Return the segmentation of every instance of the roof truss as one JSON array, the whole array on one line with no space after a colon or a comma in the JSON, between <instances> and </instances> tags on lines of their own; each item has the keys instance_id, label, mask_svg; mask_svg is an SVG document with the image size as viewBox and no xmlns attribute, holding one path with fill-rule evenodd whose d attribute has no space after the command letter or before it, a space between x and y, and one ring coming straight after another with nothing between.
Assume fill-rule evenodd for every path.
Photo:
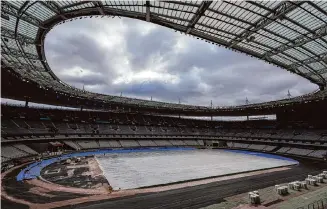
<instances>
[{"instance_id":1,"label":"roof truss","mask_svg":"<svg viewBox=\"0 0 327 209\"><path fill-rule=\"evenodd\" d=\"M2 49L6 49L1 52L10 56L17 57L26 57L28 59L33 60L37 60L40 58L37 55L26 52L23 52L19 50L13 48L7 47Z\"/></svg>"},{"instance_id":2,"label":"roof truss","mask_svg":"<svg viewBox=\"0 0 327 209\"><path fill-rule=\"evenodd\" d=\"M2 1L1 6L1 11L18 19L20 19L37 27L43 28L45 29L45 27L43 27L41 23L42 21L34 16L30 15L26 13L19 13L19 8L7 1Z\"/></svg>"},{"instance_id":3,"label":"roof truss","mask_svg":"<svg viewBox=\"0 0 327 209\"><path fill-rule=\"evenodd\" d=\"M294 63L291 65L298 66L306 65L318 62L325 62L327 65L327 52L325 52L323 53L309 58L296 63Z\"/></svg>"},{"instance_id":4,"label":"roof truss","mask_svg":"<svg viewBox=\"0 0 327 209\"><path fill-rule=\"evenodd\" d=\"M23 64L31 68L35 65L39 65L33 69L43 72L53 73L46 62L44 52L44 38L47 32L55 25L70 18L77 18L83 16L124 16L154 23L203 39L211 43L224 46L233 50L253 56L298 74L321 86L326 86L327 21L327 6L316 2L288 1L274 3L246 1L242 2L233 1L183 1L143 1L143 3L118 1L107 2L101 1L63 1L59 3L52 1L27 1L17 4L10 1L2 1L2 16L4 23L1 27L2 40L10 39L9 48L3 47L4 55L13 62L20 59ZM169 107L182 105L143 100L138 100L122 97L116 97L104 96L116 104L120 102L124 103L151 106ZM74 88L69 88L69 92L79 95L83 91L78 91ZM48 11L35 10L35 4L43 4L41 8ZM293 14L302 12L302 19ZM309 24L312 17L317 24ZM280 32L279 28L286 30L285 34ZM53 76L56 82L60 83L59 79ZM89 96L94 94L88 92L83 92ZM44 64L40 69L40 62ZM26 50L32 47L37 49ZM36 63L35 59L41 61ZM38 54L33 54L33 50ZM27 43L31 46L26 47Z\"/></svg>"},{"instance_id":5,"label":"roof truss","mask_svg":"<svg viewBox=\"0 0 327 209\"><path fill-rule=\"evenodd\" d=\"M104 8L103 10L103 5L101 1L96 1L92 2L96 7L98 11L101 15L105 15Z\"/></svg>"},{"instance_id":6,"label":"roof truss","mask_svg":"<svg viewBox=\"0 0 327 209\"><path fill-rule=\"evenodd\" d=\"M250 26L246 29L236 38L230 41L230 43L229 47L233 47L235 45L245 40L251 41L254 37L250 37L259 30L264 28L278 19L284 18L285 15L290 12L297 8L299 5L303 3L302 1L298 2L281 1L275 8L272 12L268 12L271 14L267 14L266 17L263 17L258 20L252 25ZM254 3L256 2L251 2Z\"/></svg>"},{"instance_id":7,"label":"roof truss","mask_svg":"<svg viewBox=\"0 0 327 209\"><path fill-rule=\"evenodd\" d=\"M63 20L69 19L64 15L63 14L64 12L63 11L60 7L57 2L53 1L41 1L39 2L48 8L52 11L56 13L57 14L62 17Z\"/></svg>"},{"instance_id":8,"label":"roof truss","mask_svg":"<svg viewBox=\"0 0 327 209\"><path fill-rule=\"evenodd\" d=\"M277 54L288 50L297 47L299 47L305 44L310 42L310 41L318 39L323 37L327 35L327 24L318 28L312 33L308 33L300 36L291 41L280 46L273 50L267 52L262 56L265 57L270 57Z\"/></svg>"},{"instance_id":9,"label":"roof truss","mask_svg":"<svg viewBox=\"0 0 327 209\"><path fill-rule=\"evenodd\" d=\"M28 36L20 34L18 34L16 38L16 41L17 39L20 43L29 44L33 44L36 42L33 39ZM9 29L2 27L1 30L1 36L6 38L13 39L15 36L15 32Z\"/></svg>"},{"instance_id":10,"label":"roof truss","mask_svg":"<svg viewBox=\"0 0 327 209\"><path fill-rule=\"evenodd\" d=\"M317 71L319 74L326 74L327 72L327 68L324 68ZM305 74L308 76L316 75L314 73L310 72Z\"/></svg>"},{"instance_id":11,"label":"roof truss","mask_svg":"<svg viewBox=\"0 0 327 209\"><path fill-rule=\"evenodd\" d=\"M212 1L203 1L193 17L189 23L187 27L186 34L189 34L192 29L196 25L199 20L204 14L205 12L209 7L212 3Z\"/></svg>"}]
</instances>

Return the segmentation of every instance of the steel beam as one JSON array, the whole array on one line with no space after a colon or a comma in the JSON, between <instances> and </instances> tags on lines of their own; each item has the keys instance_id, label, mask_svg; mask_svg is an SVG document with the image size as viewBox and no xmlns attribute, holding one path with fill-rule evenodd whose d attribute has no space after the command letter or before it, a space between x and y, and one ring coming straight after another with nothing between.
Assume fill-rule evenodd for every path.
<instances>
[{"instance_id":1,"label":"steel beam","mask_svg":"<svg viewBox=\"0 0 327 209\"><path fill-rule=\"evenodd\" d=\"M323 61L323 62L327 63L327 52L324 52L324 53L314 56L298 62L292 64L290 65L298 66L305 65L309 65L309 64Z\"/></svg>"},{"instance_id":2,"label":"steel beam","mask_svg":"<svg viewBox=\"0 0 327 209\"><path fill-rule=\"evenodd\" d=\"M161 14L156 14L152 12L150 17L148 12L143 12L143 13L132 11L126 11L123 9L118 9L112 8L105 6L102 9L103 14L125 16L148 21L174 29L183 32L187 31L188 33L218 44L220 44L228 47L232 39L228 39L224 40L218 36L211 36L192 28L196 25L200 25L198 22L201 17L205 12L204 5L207 3L203 2L196 5L197 9L196 13L194 14L192 18L174 17L173 15ZM99 12L99 8L95 6L93 8L92 6L84 9L69 11L66 10L63 14L67 17L75 17L87 15L94 15L101 14L101 9ZM243 52L249 55L257 57L262 59L262 54L254 52L250 50L246 47L241 47L235 44L232 49ZM245 22L249 24L242 28L246 30L248 26L252 32L260 26L262 26L262 30L267 30L261 25L266 22L260 23L259 26L247 21L243 20L239 18L230 17L241 22ZM302 75L303 73L288 66L285 63L274 60L266 60L287 69L299 74ZM190 24L186 25L180 25L173 23L173 19L184 21ZM326 30L320 29L315 33L311 34L316 36L318 34L322 37ZM313 76L311 80L315 80L313 82L320 84L322 81ZM269 16L273 15L277 17L279 13L282 17L283 16L281 12L272 13L270 10ZM53 17L52 21L54 22L62 20L58 14L57 17ZM228 16L228 14L217 9L216 13L222 12L224 16ZM53 4L52 6L52 11L59 11ZM165 19L159 17L164 17L171 18L171 21ZM207 10L210 11L213 9L208 7L207 5ZM149 5L150 1L146 1L148 2L148 8L152 7ZM309 36L311 40L312 38L309 33L306 37ZM267 50L275 51L271 48ZM219 30L215 30L219 32L224 32ZM51 27L50 23L47 27ZM294 41L298 44L300 42ZM93 5L99 5L98 3ZM267 17L263 19L271 18ZM306 42L302 42L303 45ZM283 8L286 10L288 8ZM228 31L224 31L225 33ZM290 44L286 45L289 46Z\"/></svg>"},{"instance_id":3,"label":"steel beam","mask_svg":"<svg viewBox=\"0 0 327 209\"><path fill-rule=\"evenodd\" d=\"M313 34L315 32L312 29L307 27L306 25L302 24L299 23L291 18L284 16L283 19L285 19L295 25ZM309 1L300 1L298 5L299 8L305 11L311 15L312 15L316 18L326 23L322 18L316 16L309 11L300 6ZM259 7L264 9L270 12L273 12L273 10L255 2L249 2L257 6L260 5ZM280 23L278 24L280 24L298 33L298 30L293 29L292 27L288 27L287 25ZM315 54L315 53L310 51L305 48L302 48L308 51L313 54ZM327 41L323 39L320 40L326 43L327 43ZM295 3L291 1L289 2L292 4L296 4L296 1ZM315 4L316 8L320 8L316 5Z\"/></svg>"},{"instance_id":4,"label":"steel beam","mask_svg":"<svg viewBox=\"0 0 327 209\"><path fill-rule=\"evenodd\" d=\"M240 22L244 23L253 27L255 26L255 24L250 22L245 21L242 19L234 17L230 15L226 14L222 12L216 11L209 8L208 10L214 13L216 13L220 15L225 16L229 18L234 19ZM284 39L290 42L291 40L273 31L266 28L262 28L262 30L273 35L282 39ZM273 10L265 7L255 2L248 2L255 5L270 12L271 13L273 13ZM211 17L207 17L220 21L220 22L224 22L230 25L236 26L237 27L245 30L248 28L237 26L239 25L233 25L233 23L232 23ZM235 4L233 4L230 2L224 2L231 5L232 5L241 9L255 13L256 12L250 11L252 10L247 9ZM254 37L250 37L250 38L246 40L249 42L253 42L255 43ZM260 58L269 61L271 61L272 60L268 57L264 58L266 57L263 56ZM310 50L306 48L302 48L312 54L316 54ZM258 44L267 47L264 43L256 43ZM266 38L270 38L266 35L261 34L261 36L265 36ZM258 15L265 17L264 15L256 13ZM281 44L285 44L277 40L274 40L281 43ZM285 25L284 25L282 26L292 29ZM271 52L274 49L270 49ZM284 17L287 19L290 19L286 17ZM214 27L213 30L215 30ZM270 47L268 47L268 48L272 48Z\"/></svg>"},{"instance_id":5,"label":"steel beam","mask_svg":"<svg viewBox=\"0 0 327 209\"><path fill-rule=\"evenodd\" d=\"M24 53L18 50L13 48L7 47L7 50L2 50L2 53L9 55L7 56L20 57L25 57L32 60L39 60L39 57L37 55L26 52Z\"/></svg>"},{"instance_id":6,"label":"steel beam","mask_svg":"<svg viewBox=\"0 0 327 209\"><path fill-rule=\"evenodd\" d=\"M317 10L322 13L326 16L327 16L327 11L321 8L314 3L310 1L307 1L308 4L313 7Z\"/></svg>"},{"instance_id":7,"label":"steel beam","mask_svg":"<svg viewBox=\"0 0 327 209\"><path fill-rule=\"evenodd\" d=\"M195 7L199 7L200 5L193 3L192 2L192 1L185 2L181 1L160 1L166 3L170 3L178 5L186 6Z\"/></svg>"},{"instance_id":8,"label":"steel beam","mask_svg":"<svg viewBox=\"0 0 327 209\"><path fill-rule=\"evenodd\" d=\"M236 45L244 40L249 40L250 42L252 38L251 35L264 28L278 19L279 19L283 18L286 14L292 11L304 2L295 2L283 1L285 2L280 2L273 10L273 12L269 12L270 14L268 14L267 13L267 17L263 17L258 20L254 23L254 26L250 26L246 29L236 38L231 41L230 40L229 46L230 48ZM272 15L268 17L271 13Z\"/></svg>"},{"instance_id":9,"label":"steel beam","mask_svg":"<svg viewBox=\"0 0 327 209\"><path fill-rule=\"evenodd\" d=\"M1 11L2 13L11 14L14 16L18 15L18 8L14 6L8 2L7 1L3 1L1 4Z\"/></svg>"},{"instance_id":10,"label":"steel beam","mask_svg":"<svg viewBox=\"0 0 327 209\"><path fill-rule=\"evenodd\" d=\"M48 8L52 11L58 15L60 15L64 21L65 20L68 19L68 18L63 15L63 11L60 6L61 5L56 4L58 3L54 1L40 1L41 4Z\"/></svg>"},{"instance_id":11,"label":"steel beam","mask_svg":"<svg viewBox=\"0 0 327 209\"><path fill-rule=\"evenodd\" d=\"M299 47L311 41L322 37L327 35L327 24L325 24L314 31L314 33L308 33L300 36L291 41L280 46L275 49L265 53L263 56L263 58L267 58L277 54L296 47Z\"/></svg>"},{"instance_id":12,"label":"steel beam","mask_svg":"<svg viewBox=\"0 0 327 209\"><path fill-rule=\"evenodd\" d=\"M105 13L103 9L103 5L101 1L93 1L92 3L95 5L98 11L101 15L105 15Z\"/></svg>"},{"instance_id":13,"label":"steel beam","mask_svg":"<svg viewBox=\"0 0 327 209\"><path fill-rule=\"evenodd\" d=\"M277 60L270 60L267 62L270 62L288 70L301 76L309 80L314 83L321 85L323 84L324 85L320 80L313 79L312 77L304 75L303 73L296 68L292 67L289 66L284 63ZM200 33L199 35L197 31L192 31L192 34L198 36L198 37L202 37L208 40L218 43L222 45L227 46L227 41L219 39L215 37L210 36L206 34ZM235 45L234 48L236 50L247 54L252 56L260 58L261 56L259 53L251 51L243 47L242 47Z\"/></svg>"},{"instance_id":14,"label":"steel beam","mask_svg":"<svg viewBox=\"0 0 327 209\"><path fill-rule=\"evenodd\" d=\"M171 16L169 15L161 14L153 12L150 14L152 15L152 19L157 18L158 18L162 17L171 19L175 20L188 22L189 21L188 19L184 19L180 17ZM169 21L161 18L162 21L167 21L165 22ZM171 23L173 23L172 21Z\"/></svg>"},{"instance_id":15,"label":"steel beam","mask_svg":"<svg viewBox=\"0 0 327 209\"><path fill-rule=\"evenodd\" d=\"M19 34L19 32L16 38L16 40L20 42L20 43L31 44L35 44L35 40L25 35ZM14 39L15 35L15 32L4 27L1 27L1 36L6 38L13 39Z\"/></svg>"},{"instance_id":16,"label":"steel beam","mask_svg":"<svg viewBox=\"0 0 327 209\"><path fill-rule=\"evenodd\" d=\"M212 2L213 1L203 1L200 6L196 12L196 13L192 18L187 27L186 34L189 34L192 29L196 25L199 20L204 14L207 9L208 9Z\"/></svg>"},{"instance_id":17,"label":"steel beam","mask_svg":"<svg viewBox=\"0 0 327 209\"><path fill-rule=\"evenodd\" d=\"M150 4L151 9L152 8L165 9L169 9L171 11L181 12L189 14L195 14L195 12L188 10L184 8L167 8L162 6L158 6ZM138 7L144 7L144 5L131 5L129 6ZM121 5L124 6L126 5ZM151 4L151 1L150 2Z\"/></svg>"},{"instance_id":18,"label":"steel beam","mask_svg":"<svg viewBox=\"0 0 327 209\"><path fill-rule=\"evenodd\" d=\"M327 68L323 68L321 69L316 71L316 73L320 74L324 74L327 73ZM315 73L310 72L308 73L304 73L308 76L316 75L315 74Z\"/></svg>"},{"instance_id":19,"label":"steel beam","mask_svg":"<svg viewBox=\"0 0 327 209\"><path fill-rule=\"evenodd\" d=\"M9 15L2 13L1 14L1 18L6 20L9 21L10 19Z\"/></svg>"},{"instance_id":20,"label":"steel beam","mask_svg":"<svg viewBox=\"0 0 327 209\"><path fill-rule=\"evenodd\" d=\"M32 68L30 64L14 61L9 62L15 64L16 64L18 65L15 65L21 68L24 68L29 70L39 72L37 73L41 72L45 72L43 68L42 67L33 65L33 66Z\"/></svg>"},{"instance_id":21,"label":"steel beam","mask_svg":"<svg viewBox=\"0 0 327 209\"><path fill-rule=\"evenodd\" d=\"M81 5L88 3L92 3L92 1L78 1L80 2L72 3L71 4L61 7L62 11L63 10L73 7Z\"/></svg>"},{"instance_id":22,"label":"steel beam","mask_svg":"<svg viewBox=\"0 0 327 209\"><path fill-rule=\"evenodd\" d=\"M41 25L42 21L39 19L33 16L26 13L20 14L18 14L19 8L14 5L13 5L7 1L2 1L1 4L1 12L2 12L9 15L16 17L18 19L20 19L33 25L40 28L47 29Z\"/></svg>"}]
</instances>

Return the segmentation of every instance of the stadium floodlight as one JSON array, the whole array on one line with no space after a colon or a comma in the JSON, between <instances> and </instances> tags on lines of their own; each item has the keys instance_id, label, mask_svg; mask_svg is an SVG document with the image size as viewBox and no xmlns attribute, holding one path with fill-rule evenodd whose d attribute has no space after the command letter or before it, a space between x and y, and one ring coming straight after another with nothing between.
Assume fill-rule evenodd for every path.
<instances>
[{"instance_id":1,"label":"stadium floodlight","mask_svg":"<svg viewBox=\"0 0 327 209\"><path fill-rule=\"evenodd\" d=\"M288 89L288 94L287 95L288 99L291 99L291 94L289 90Z\"/></svg>"}]
</instances>

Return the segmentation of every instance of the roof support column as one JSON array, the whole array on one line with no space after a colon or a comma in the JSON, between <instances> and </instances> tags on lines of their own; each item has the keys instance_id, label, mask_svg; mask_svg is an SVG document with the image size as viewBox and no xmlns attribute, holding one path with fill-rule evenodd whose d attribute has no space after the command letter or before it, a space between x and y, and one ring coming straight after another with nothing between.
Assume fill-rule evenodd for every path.
<instances>
[{"instance_id":1,"label":"roof support column","mask_svg":"<svg viewBox=\"0 0 327 209\"><path fill-rule=\"evenodd\" d=\"M28 108L28 105L30 97L26 96L25 97L25 108Z\"/></svg>"},{"instance_id":2,"label":"roof support column","mask_svg":"<svg viewBox=\"0 0 327 209\"><path fill-rule=\"evenodd\" d=\"M150 6L150 1L146 1L146 21L149 22L151 21L150 7L151 5Z\"/></svg>"}]
</instances>

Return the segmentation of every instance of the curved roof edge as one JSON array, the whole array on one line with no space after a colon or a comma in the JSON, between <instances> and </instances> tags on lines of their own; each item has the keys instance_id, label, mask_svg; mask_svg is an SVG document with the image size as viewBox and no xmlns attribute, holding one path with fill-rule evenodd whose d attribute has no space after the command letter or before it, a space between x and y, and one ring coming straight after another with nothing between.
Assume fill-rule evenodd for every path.
<instances>
[{"instance_id":1,"label":"curved roof edge","mask_svg":"<svg viewBox=\"0 0 327 209\"><path fill-rule=\"evenodd\" d=\"M150 113L172 115L197 116L237 116L273 114L277 112L283 111L297 107L311 107L316 108L325 107L327 100L327 89L303 96L265 103L244 105L232 107L224 107L214 108L182 105L169 107L146 105L138 105L104 100L82 97L55 90L51 88L42 87L37 83L35 81L23 78L17 73L2 65L2 88L7 90L6 92L2 92L2 97L17 100L39 103L60 106L79 108L83 108L106 111L111 110L127 112L135 112Z\"/></svg>"},{"instance_id":2,"label":"curved roof edge","mask_svg":"<svg viewBox=\"0 0 327 209\"><path fill-rule=\"evenodd\" d=\"M30 74L22 71L35 72L36 76L29 78L38 82L41 88L51 88L55 91L90 100L94 99L115 104L160 108L206 110L211 108L198 106L153 101L106 95L83 91L72 87L60 81L47 64L44 52L44 40L46 35L55 25L73 18L79 18L83 16L123 16L150 22L182 32L208 41L213 44L224 46L232 50L247 54L295 73L319 85L322 90L326 87L326 81L327 27L324 17L327 17L326 6L320 3L306 2L273 2L265 4L254 2L218 2L207 1L192 3L181 1L177 2L165 1L158 2L142 1L133 2L127 6L125 1L109 5L105 2L100 1L92 2L85 1L76 3L41 1L31 2L15 2L3 1L1 10L7 17L1 27L2 33L7 40L2 46L5 55L3 59L6 64L12 67L27 79ZM299 97L289 100L283 100L232 107L219 107L219 109L234 109L250 107L259 107L279 104L280 105L311 99L319 98L325 94L325 90L313 96ZM220 9L221 5L238 11L239 14L251 14L256 18L245 20ZM218 27L212 27L204 21L212 20L217 24L230 27L235 31L239 31L234 35L225 29ZM300 12L305 13L305 19L316 20L314 25L304 22L296 15ZM30 45L35 47L38 58L36 62L33 52L28 49ZM283 35L279 34L278 27L284 29L288 34ZM26 61L19 61L12 59L19 56ZM220 14L225 20L214 18ZM292 27L299 26L297 34ZM315 49L319 49L322 53L316 55ZM177 16L176 12L183 13L183 17ZM14 24L14 32L11 28L10 24ZM295 34L294 39L290 39L291 34ZM252 11L248 10L249 5L253 7ZM317 13L309 12L313 8ZM176 5L180 9L173 9ZM316 43L322 45L317 48ZM272 45L274 41L279 44ZM30 30L28 35L25 30ZM36 34L33 38L30 34ZM16 46L11 41L15 42Z\"/></svg>"}]
</instances>

